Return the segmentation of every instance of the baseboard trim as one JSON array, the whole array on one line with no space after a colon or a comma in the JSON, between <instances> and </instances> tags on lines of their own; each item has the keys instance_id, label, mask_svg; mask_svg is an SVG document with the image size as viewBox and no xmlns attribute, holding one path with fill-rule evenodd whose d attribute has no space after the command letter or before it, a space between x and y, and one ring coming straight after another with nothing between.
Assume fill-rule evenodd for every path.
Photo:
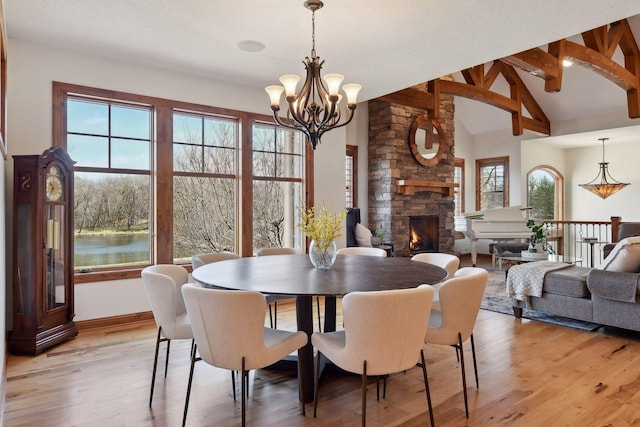
<instances>
[{"instance_id":1,"label":"baseboard trim","mask_svg":"<svg viewBox=\"0 0 640 427\"><path fill-rule=\"evenodd\" d=\"M145 321L153 320L153 315L151 311L141 312L109 317L94 319L79 321L75 322L78 330L85 330L118 325L127 324Z\"/></svg>"}]
</instances>

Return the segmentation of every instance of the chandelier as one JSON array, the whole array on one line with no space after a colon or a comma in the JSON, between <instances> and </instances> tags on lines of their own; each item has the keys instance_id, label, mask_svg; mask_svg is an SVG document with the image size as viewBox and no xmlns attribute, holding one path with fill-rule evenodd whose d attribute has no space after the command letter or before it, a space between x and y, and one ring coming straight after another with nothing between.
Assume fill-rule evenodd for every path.
<instances>
[{"instance_id":1,"label":"chandelier","mask_svg":"<svg viewBox=\"0 0 640 427\"><path fill-rule=\"evenodd\" d=\"M603 160L599 163L600 167L598 176L593 180L585 184L579 184L579 186L591 192L604 199L616 193L623 188L631 184L628 183L621 183L612 178L608 171L608 162L605 162L605 155L604 142L609 138L598 138L602 142Z\"/></svg>"},{"instance_id":2,"label":"chandelier","mask_svg":"<svg viewBox=\"0 0 640 427\"><path fill-rule=\"evenodd\" d=\"M280 77L281 86L269 86L265 88L271 100L271 107L276 122L281 126L301 131L305 134L314 149L320 142L321 136L327 131L347 125L352 119L356 108L357 95L361 88L360 84L344 84L342 88L346 96L347 108L345 112L346 117L342 117L341 106L342 95L338 93L344 76L337 74L325 74L323 83L320 73L324 62L316 55L315 46L315 11L323 7L323 2L319 0L308 0L303 3L306 8L312 11L312 41L311 58L307 57L303 61L306 71L306 77L300 92L296 92L297 84L301 78L297 75L289 74ZM286 119L281 119L278 114L280 107L280 102L283 91L288 105L287 115Z\"/></svg>"}]
</instances>

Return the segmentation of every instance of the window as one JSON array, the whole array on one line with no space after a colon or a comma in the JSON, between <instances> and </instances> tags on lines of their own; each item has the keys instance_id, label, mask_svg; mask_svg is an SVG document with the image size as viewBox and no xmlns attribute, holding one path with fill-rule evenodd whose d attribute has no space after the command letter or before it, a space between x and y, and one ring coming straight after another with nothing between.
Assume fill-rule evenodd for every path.
<instances>
[{"instance_id":1,"label":"window","mask_svg":"<svg viewBox=\"0 0 640 427\"><path fill-rule=\"evenodd\" d=\"M463 238L463 232L466 231L466 221L463 215L465 211L464 200L464 175L465 171L464 164L464 159L458 158L454 158L454 184L458 184L458 186L454 187L454 233L457 238Z\"/></svg>"},{"instance_id":2,"label":"window","mask_svg":"<svg viewBox=\"0 0 640 427\"><path fill-rule=\"evenodd\" d=\"M345 207L357 207L357 174L358 152L358 146L348 145L346 146L345 167Z\"/></svg>"},{"instance_id":3,"label":"window","mask_svg":"<svg viewBox=\"0 0 640 427\"><path fill-rule=\"evenodd\" d=\"M187 112L176 111L173 116L173 239L174 261L189 261L194 254L214 252L236 252L237 218L237 161L238 127L237 120L224 117Z\"/></svg>"},{"instance_id":4,"label":"window","mask_svg":"<svg viewBox=\"0 0 640 427\"><path fill-rule=\"evenodd\" d=\"M508 168L508 157L498 157L494 158L480 159L476 160L476 210L483 210L492 209L509 206L509 198L508 183L509 179Z\"/></svg>"},{"instance_id":5,"label":"window","mask_svg":"<svg viewBox=\"0 0 640 427\"><path fill-rule=\"evenodd\" d=\"M307 152L305 139L301 133L277 127L269 116L62 83L53 82L53 123L54 145L65 147L75 162L75 251L76 283L139 277L141 267L156 263L189 263L191 256L201 252L231 251L243 256L251 256L257 243L302 248L305 242L296 226L296 206L313 206L312 180L306 179L313 176L312 153Z\"/></svg>"},{"instance_id":6,"label":"window","mask_svg":"<svg viewBox=\"0 0 640 427\"><path fill-rule=\"evenodd\" d=\"M527 173L527 202L530 209L529 214L530 218L541 220L562 220L563 216L563 179L561 174L554 168L550 166L538 166Z\"/></svg>"},{"instance_id":7,"label":"window","mask_svg":"<svg viewBox=\"0 0 640 427\"><path fill-rule=\"evenodd\" d=\"M253 128L253 246L254 252L262 248L281 247L299 248L303 246L303 235L296 225L299 221L296 206L304 206L303 185L303 157L305 140L302 133L263 123L254 123Z\"/></svg>"},{"instance_id":8,"label":"window","mask_svg":"<svg viewBox=\"0 0 640 427\"><path fill-rule=\"evenodd\" d=\"M151 258L150 247L150 162L152 118L152 111L149 106L131 105L72 96L67 101L67 152L75 160L74 265L75 269L85 269L97 266L121 266L150 263Z\"/></svg>"}]
</instances>

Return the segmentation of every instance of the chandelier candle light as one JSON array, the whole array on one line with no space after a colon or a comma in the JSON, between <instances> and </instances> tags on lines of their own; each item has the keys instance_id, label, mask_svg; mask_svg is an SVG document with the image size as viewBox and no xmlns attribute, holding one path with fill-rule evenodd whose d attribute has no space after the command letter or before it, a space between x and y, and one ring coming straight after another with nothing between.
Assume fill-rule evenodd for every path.
<instances>
[{"instance_id":1,"label":"chandelier candle light","mask_svg":"<svg viewBox=\"0 0 640 427\"><path fill-rule=\"evenodd\" d=\"M600 167L598 176L593 180L585 184L579 184L579 186L591 192L604 199L616 193L623 188L631 184L628 183L622 183L615 180L608 172L608 162L605 162L605 153L604 142L610 138L599 138L602 143L603 160L599 163Z\"/></svg>"},{"instance_id":2,"label":"chandelier candle light","mask_svg":"<svg viewBox=\"0 0 640 427\"><path fill-rule=\"evenodd\" d=\"M302 89L296 94L297 84L301 78L297 75L283 75L279 79L283 86L269 86L265 88L271 100L271 107L276 122L282 126L303 132L314 149L320 142L321 136L327 131L346 125L352 120L356 106L357 95L361 88L360 84L346 84L342 87L347 99L346 119L342 120L341 105L342 96L338 93L345 76L338 74L325 74L323 83L321 76L321 69L324 62L316 55L315 46L315 11L323 7L323 2L319 0L306 0L303 5L312 12L312 41L311 58L306 57L304 61L306 72L306 76ZM278 114L280 107L281 96L284 91L288 105L287 118L282 120Z\"/></svg>"}]
</instances>

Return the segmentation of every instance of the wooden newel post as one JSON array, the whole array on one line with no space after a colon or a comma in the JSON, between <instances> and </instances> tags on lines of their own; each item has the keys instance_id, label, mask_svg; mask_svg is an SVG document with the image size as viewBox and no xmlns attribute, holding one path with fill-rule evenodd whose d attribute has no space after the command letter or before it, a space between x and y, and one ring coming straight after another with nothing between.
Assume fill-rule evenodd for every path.
<instances>
[{"instance_id":1,"label":"wooden newel post","mask_svg":"<svg viewBox=\"0 0 640 427\"><path fill-rule=\"evenodd\" d=\"M619 226L621 222L621 217L617 216L612 216L611 219L611 242L613 243L617 243L618 241L619 230Z\"/></svg>"}]
</instances>

